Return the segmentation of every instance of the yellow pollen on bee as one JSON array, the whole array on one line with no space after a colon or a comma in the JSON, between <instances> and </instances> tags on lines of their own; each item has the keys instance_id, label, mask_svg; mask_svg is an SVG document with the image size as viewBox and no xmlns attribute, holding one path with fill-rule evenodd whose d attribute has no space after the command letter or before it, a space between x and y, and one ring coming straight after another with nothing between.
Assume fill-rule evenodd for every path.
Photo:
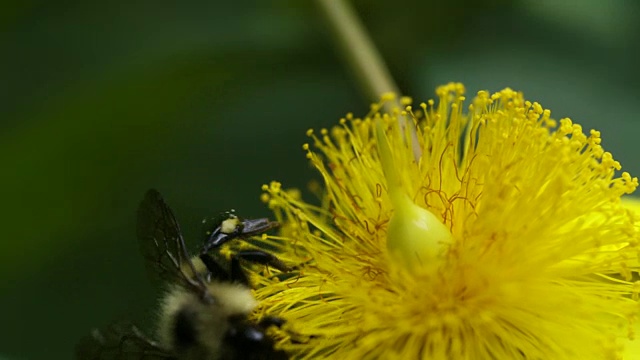
<instances>
[{"instance_id":1,"label":"yellow pollen on bee","mask_svg":"<svg viewBox=\"0 0 640 360\"><path fill-rule=\"evenodd\" d=\"M222 221L220 229L221 232L225 234L229 234L235 231L240 224L240 220L236 217L233 217Z\"/></svg>"}]
</instances>

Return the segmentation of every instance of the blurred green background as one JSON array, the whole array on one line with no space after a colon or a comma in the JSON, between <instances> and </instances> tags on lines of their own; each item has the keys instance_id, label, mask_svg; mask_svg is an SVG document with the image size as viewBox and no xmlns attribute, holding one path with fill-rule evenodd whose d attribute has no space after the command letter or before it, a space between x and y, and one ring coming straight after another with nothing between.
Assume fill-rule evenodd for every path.
<instances>
[{"instance_id":1,"label":"blurred green background","mask_svg":"<svg viewBox=\"0 0 640 360\"><path fill-rule=\"evenodd\" d=\"M163 5L150 1L96 3L75 1L57 2L31 1L4 3L0 9L1 75L0 188L3 205L0 274L0 317L3 323L0 339L0 356L12 359L71 359L74 343L94 326L103 326L117 319L130 319L145 326L152 317L155 296L144 271L135 236L135 211L146 189L159 188L174 209L187 238L198 238L201 218L232 207L248 217L268 216L268 211L259 201L260 185L276 178L286 186L304 187L314 175L301 149L306 129L332 126L345 112L365 113L369 107L346 68L312 2L288 1L187 2ZM498 90L507 86L524 91L528 99L540 101L557 118L569 116L587 129L596 128L603 132L604 144L631 174L640 175L638 140L640 125L637 106L640 95L640 21L640 1L614 1L418 1L398 0L391 2L355 1L356 6L404 92L421 101L433 97L435 85L452 81L464 81L471 95L480 89Z\"/></svg>"}]
</instances>

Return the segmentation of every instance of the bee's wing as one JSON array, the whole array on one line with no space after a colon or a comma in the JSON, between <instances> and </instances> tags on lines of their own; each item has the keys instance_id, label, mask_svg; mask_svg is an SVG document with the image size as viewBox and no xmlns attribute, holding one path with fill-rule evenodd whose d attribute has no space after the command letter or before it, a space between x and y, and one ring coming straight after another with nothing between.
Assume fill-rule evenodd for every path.
<instances>
[{"instance_id":1,"label":"bee's wing","mask_svg":"<svg viewBox=\"0 0 640 360\"><path fill-rule=\"evenodd\" d=\"M114 324L103 330L94 330L91 334L80 341L76 348L76 360L176 360L178 359L164 350L156 343L148 338L136 327L130 324Z\"/></svg>"},{"instance_id":2,"label":"bee's wing","mask_svg":"<svg viewBox=\"0 0 640 360\"><path fill-rule=\"evenodd\" d=\"M157 274L164 281L181 286L202 295L207 291L202 275L198 274L191 260L183 239L179 225L173 213L157 190L151 189L146 194L139 207L137 222L137 235L147 266L151 273Z\"/></svg>"}]
</instances>

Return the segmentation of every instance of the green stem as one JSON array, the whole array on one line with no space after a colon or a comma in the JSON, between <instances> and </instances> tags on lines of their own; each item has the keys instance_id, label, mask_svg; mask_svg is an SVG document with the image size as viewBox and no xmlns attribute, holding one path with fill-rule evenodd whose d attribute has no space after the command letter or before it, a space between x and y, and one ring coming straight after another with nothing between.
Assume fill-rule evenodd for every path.
<instances>
[{"instance_id":1,"label":"green stem","mask_svg":"<svg viewBox=\"0 0 640 360\"><path fill-rule=\"evenodd\" d=\"M377 102L382 94L392 92L396 94L398 99L401 94L386 65L352 6L346 0L317 0L318 6L333 32L335 39L342 51L349 66L357 78L363 91L371 102ZM420 158L421 154L417 139L417 135L412 122L407 120L404 116L399 116L400 129L405 133L405 128L409 124L413 150L416 161ZM391 105L401 109L401 105L397 99L395 104L389 104L385 108L389 113Z\"/></svg>"},{"instance_id":2,"label":"green stem","mask_svg":"<svg viewBox=\"0 0 640 360\"><path fill-rule=\"evenodd\" d=\"M331 29L336 40L342 51L346 56L346 60L356 76L369 101L378 102L382 93L392 92L399 96L399 90L390 74L384 61L380 55L353 8L346 0L316 0Z\"/></svg>"}]
</instances>

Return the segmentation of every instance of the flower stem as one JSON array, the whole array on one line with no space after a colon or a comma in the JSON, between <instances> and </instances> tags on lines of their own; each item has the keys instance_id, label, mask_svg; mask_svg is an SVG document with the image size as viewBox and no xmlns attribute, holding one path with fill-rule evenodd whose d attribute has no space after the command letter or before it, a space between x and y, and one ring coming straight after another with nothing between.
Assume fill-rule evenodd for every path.
<instances>
[{"instance_id":1,"label":"flower stem","mask_svg":"<svg viewBox=\"0 0 640 360\"><path fill-rule=\"evenodd\" d=\"M323 15L326 19L336 41L341 49L349 66L357 78L363 91L370 102L377 102L383 94L391 92L399 96L401 95L398 87L394 81L382 57L376 48L352 6L345 0L316 0ZM409 124L413 151L417 162L421 155L416 132L412 122L407 121L406 116L398 116L400 127L403 131ZM397 97L395 103L386 103L385 108L387 112L391 113L393 107L402 109Z\"/></svg>"},{"instance_id":2,"label":"flower stem","mask_svg":"<svg viewBox=\"0 0 640 360\"><path fill-rule=\"evenodd\" d=\"M399 90L389 72L383 59L380 55L353 8L346 0L317 0L319 7L333 32L336 41L345 55L346 60L356 76L369 102L377 102L383 93L392 92L399 95Z\"/></svg>"}]
</instances>

